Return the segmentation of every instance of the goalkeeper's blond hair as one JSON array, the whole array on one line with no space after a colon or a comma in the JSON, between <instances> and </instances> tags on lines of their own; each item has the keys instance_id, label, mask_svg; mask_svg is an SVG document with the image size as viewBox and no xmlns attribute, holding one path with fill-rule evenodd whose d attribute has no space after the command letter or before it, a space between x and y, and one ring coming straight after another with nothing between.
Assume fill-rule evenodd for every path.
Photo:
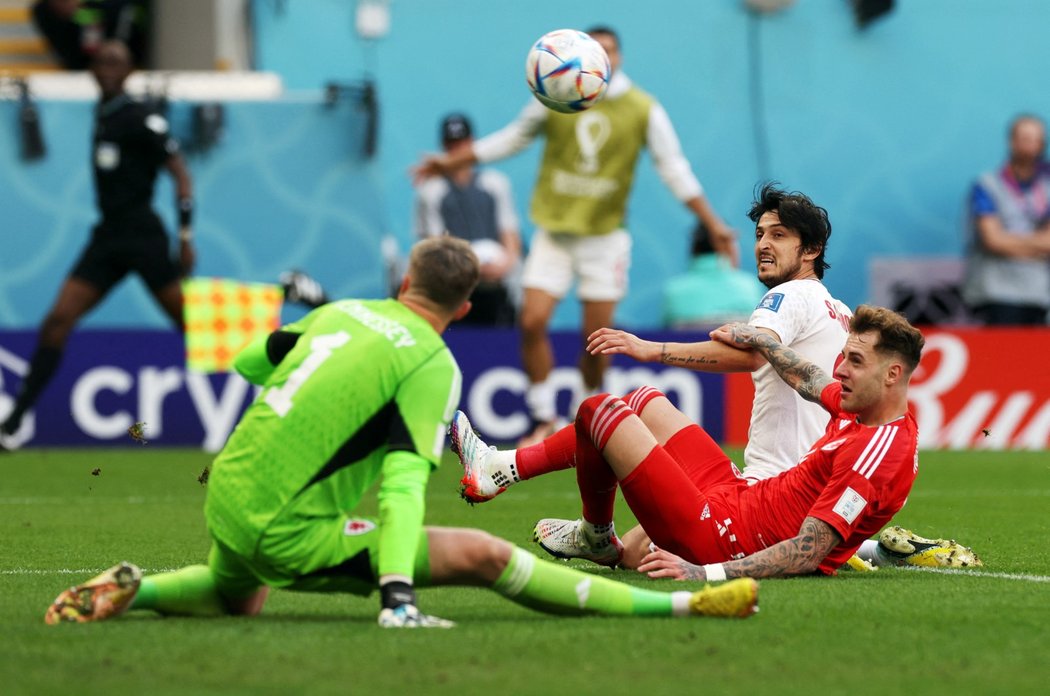
<instances>
[{"instance_id":1,"label":"goalkeeper's blond hair","mask_svg":"<svg viewBox=\"0 0 1050 696\"><path fill-rule=\"evenodd\" d=\"M417 293L447 313L454 313L466 302L475 288L480 278L480 263L469 243L461 239L446 235L425 239L415 244L411 250L407 274L412 280L410 291Z\"/></svg>"}]
</instances>

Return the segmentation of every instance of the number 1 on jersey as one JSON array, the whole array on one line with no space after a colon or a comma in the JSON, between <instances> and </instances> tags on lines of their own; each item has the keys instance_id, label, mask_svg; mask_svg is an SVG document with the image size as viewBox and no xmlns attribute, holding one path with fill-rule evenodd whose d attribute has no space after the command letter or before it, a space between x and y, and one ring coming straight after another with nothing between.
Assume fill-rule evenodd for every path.
<instances>
[{"instance_id":1,"label":"number 1 on jersey","mask_svg":"<svg viewBox=\"0 0 1050 696\"><path fill-rule=\"evenodd\" d=\"M350 340L350 336L345 330L336 333L318 336L312 339L310 345L310 354L289 376L283 385L272 387L268 390L263 400L282 418L289 412L293 405L292 398L310 376L314 372L331 356L334 350L346 344Z\"/></svg>"}]
</instances>

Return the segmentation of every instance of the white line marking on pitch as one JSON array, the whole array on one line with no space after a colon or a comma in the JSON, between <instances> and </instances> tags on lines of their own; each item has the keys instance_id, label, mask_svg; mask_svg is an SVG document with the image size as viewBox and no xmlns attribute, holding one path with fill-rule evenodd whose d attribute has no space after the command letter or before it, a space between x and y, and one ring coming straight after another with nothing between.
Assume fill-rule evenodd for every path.
<instances>
[{"instance_id":1,"label":"white line marking on pitch","mask_svg":"<svg viewBox=\"0 0 1050 696\"><path fill-rule=\"evenodd\" d=\"M1050 583L1050 576L1040 575L1021 574L1001 573L973 570L908 566L901 566L902 570L933 573L949 575L955 575L998 579L1013 580L1040 583Z\"/></svg>"},{"instance_id":2,"label":"white line marking on pitch","mask_svg":"<svg viewBox=\"0 0 1050 696\"><path fill-rule=\"evenodd\" d=\"M1001 573L974 570L902 566L901 570L949 575L953 575L1041 583L1050 583L1050 576L1040 575ZM39 569L16 568L12 569L0 569L0 575L44 575L61 574L94 575L102 572L105 568L61 569ZM143 568L143 573L148 574L174 572L179 568L161 568L155 569Z\"/></svg>"},{"instance_id":3,"label":"white line marking on pitch","mask_svg":"<svg viewBox=\"0 0 1050 696\"><path fill-rule=\"evenodd\" d=\"M95 496L91 497L81 496L67 496L63 497L53 496L48 497L38 496L30 496L26 497L0 497L0 505L53 505L58 504L67 505L72 501L81 504L86 503L91 504L106 503L104 504L123 503L134 505L180 502L191 499L173 496L158 496L154 497L132 496Z\"/></svg>"}]
</instances>

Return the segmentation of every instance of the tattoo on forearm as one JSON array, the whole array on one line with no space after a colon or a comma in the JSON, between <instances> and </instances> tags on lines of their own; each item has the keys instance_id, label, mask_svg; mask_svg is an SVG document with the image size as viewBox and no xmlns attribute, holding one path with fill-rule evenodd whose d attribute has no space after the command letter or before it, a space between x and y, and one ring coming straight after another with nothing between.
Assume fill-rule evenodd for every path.
<instances>
[{"instance_id":1,"label":"tattoo on forearm","mask_svg":"<svg viewBox=\"0 0 1050 696\"><path fill-rule=\"evenodd\" d=\"M702 567L688 562L683 559L679 559L678 563L683 573L682 580L706 580L706 575Z\"/></svg>"},{"instance_id":2,"label":"tattoo on forearm","mask_svg":"<svg viewBox=\"0 0 1050 696\"><path fill-rule=\"evenodd\" d=\"M662 344L660 361L662 364L687 366L708 365L718 364L718 360L702 356L696 357L692 356L675 354L669 351L666 343Z\"/></svg>"},{"instance_id":3,"label":"tattoo on forearm","mask_svg":"<svg viewBox=\"0 0 1050 696\"><path fill-rule=\"evenodd\" d=\"M797 536L779 543L742 559L723 564L728 578L741 577L761 578L805 574L813 572L819 564L842 540L836 531L825 522L813 517L806 517Z\"/></svg>"},{"instance_id":4,"label":"tattoo on forearm","mask_svg":"<svg viewBox=\"0 0 1050 696\"><path fill-rule=\"evenodd\" d=\"M754 340L756 347L783 379L806 399L812 401L819 401L821 392L831 381L830 377L818 366L806 360L789 348L779 343L767 335L762 334Z\"/></svg>"}]
</instances>

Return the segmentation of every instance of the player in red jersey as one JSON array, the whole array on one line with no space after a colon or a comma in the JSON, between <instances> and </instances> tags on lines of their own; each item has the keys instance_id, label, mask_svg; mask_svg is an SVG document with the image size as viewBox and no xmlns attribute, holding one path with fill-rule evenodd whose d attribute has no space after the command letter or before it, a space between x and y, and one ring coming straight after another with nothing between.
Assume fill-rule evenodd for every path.
<instances>
[{"instance_id":1,"label":"player in red jersey","mask_svg":"<svg viewBox=\"0 0 1050 696\"><path fill-rule=\"evenodd\" d=\"M643 388L621 399L605 394L586 400L577 419L576 468L583 504L582 520L542 520L536 527L536 539L554 556L587 558L611 566L620 561L619 544L611 525L616 486L622 486L625 499L657 547L637 567L652 576L715 580L740 576L764 577L835 571L867 537L877 532L902 507L917 472L917 441L915 421L907 411L907 384L919 360L924 338L900 316L883 308L864 306L857 311L834 379L764 332L745 324L726 325L711 334L718 341L759 351L780 376L805 399L822 404L833 417L825 433L793 469L749 486L717 444L655 389Z\"/></svg>"}]
</instances>

